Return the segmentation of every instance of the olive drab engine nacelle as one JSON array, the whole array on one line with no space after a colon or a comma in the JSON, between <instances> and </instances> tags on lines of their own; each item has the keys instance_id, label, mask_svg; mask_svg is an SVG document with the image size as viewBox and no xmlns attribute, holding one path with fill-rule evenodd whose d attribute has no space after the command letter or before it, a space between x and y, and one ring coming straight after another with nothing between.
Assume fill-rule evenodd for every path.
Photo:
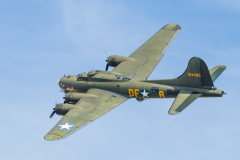
<instances>
[{"instance_id":1,"label":"olive drab engine nacelle","mask_svg":"<svg viewBox=\"0 0 240 160\"><path fill-rule=\"evenodd\" d=\"M78 109L81 107L70 104L57 104L55 108L54 109L55 113L58 115L65 115L69 110L74 109Z\"/></svg>"},{"instance_id":2,"label":"olive drab engine nacelle","mask_svg":"<svg viewBox=\"0 0 240 160\"><path fill-rule=\"evenodd\" d=\"M135 61L135 59L128 57L113 55L109 56L109 57L107 61L109 66L114 67L118 66L119 64L125 61Z\"/></svg>"},{"instance_id":3,"label":"olive drab engine nacelle","mask_svg":"<svg viewBox=\"0 0 240 160\"><path fill-rule=\"evenodd\" d=\"M81 98L88 97L97 97L97 96L89 94L83 93L77 93L69 92L65 95L66 96L62 98L66 100L63 102L68 103L74 103L78 102Z\"/></svg>"},{"instance_id":4,"label":"olive drab engine nacelle","mask_svg":"<svg viewBox=\"0 0 240 160\"><path fill-rule=\"evenodd\" d=\"M62 115L64 116L69 110L74 109L80 109L80 107L75 105L74 104L78 102L81 98L88 97L97 97L99 96L83 93L77 93L69 92L62 98L66 100L63 102L68 104L61 104L63 103L56 104L55 108L53 108L53 111L51 115L50 116L50 120L55 113L58 115Z\"/></svg>"},{"instance_id":5,"label":"olive drab engine nacelle","mask_svg":"<svg viewBox=\"0 0 240 160\"><path fill-rule=\"evenodd\" d=\"M67 104L57 104L54 110L55 110L56 114L61 115L65 115L69 110L74 109L79 109L80 107L75 105L73 105L81 99L81 98L88 97L97 97L97 96L89 94L81 93L76 93L71 92L67 93L63 99L65 99L64 103L69 103Z\"/></svg>"}]
</instances>

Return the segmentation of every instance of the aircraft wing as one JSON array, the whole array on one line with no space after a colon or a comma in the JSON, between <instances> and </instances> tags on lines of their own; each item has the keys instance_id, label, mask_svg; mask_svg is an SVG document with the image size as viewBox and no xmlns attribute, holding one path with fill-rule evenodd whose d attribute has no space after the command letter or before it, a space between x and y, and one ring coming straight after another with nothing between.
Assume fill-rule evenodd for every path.
<instances>
[{"instance_id":1,"label":"aircraft wing","mask_svg":"<svg viewBox=\"0 0 240 160\"><path fill-rule=\"evenodd\" d=\"M125 61L121 63L115 68L112 71L116 72L121 73L125 76L133 79L144 80L146 80L150 75L164 55L167 50L178 34L180 32L181 28L179 25L175 24L168 24L161 29L155 34L147 41L129 56L129 57L134 59L137 61Z\"/></svg>"},{"instance_id":2,"label":"aircraft wing","mask_svg":"<svg viewBox=\"0 0 240 160\"><path fill-rule=\"evenodd\" d=\"M85 126L103 115L116 107L127 100L128 98L122 96L108 91L96 89L91 89L86 93L91 94L98 96L99 97L85 97L80 99L76 104L80 108L78 109L71 109L47 134L44 138L49 141L53 140L57 140L64 139Z\"/></svg>"},{"instance_id":3,"label":"aircraft wing","mask_svg":"<svg viewBox=\"0 0 240 160\"><path fill-rule=\"evenodd\" d=\"M194 91L183 91L185 90L181 91L180 92L176 98L169 111L169 114L173 115L176 114L180 113L183 110L190 104L195 100L203 94L195 93L192 92Z\"/></svg>"}]
</instances>

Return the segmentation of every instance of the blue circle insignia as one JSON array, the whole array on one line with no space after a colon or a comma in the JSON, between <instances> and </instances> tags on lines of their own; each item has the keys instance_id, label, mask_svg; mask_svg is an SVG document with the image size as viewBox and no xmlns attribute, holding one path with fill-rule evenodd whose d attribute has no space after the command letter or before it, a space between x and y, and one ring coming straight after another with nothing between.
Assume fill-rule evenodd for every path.
<instances>
[{"instance_id":1,"label":"blue circle insignia","mask_svg":"<svg viewBox=\"0 0 240 160\"><path fill-rule=\"evenodd\" d=\"M57 127L58 129L63 130L70 130L74 128L74 124L70 123L61 123L63 124L59 124Z\"/></svg>"},{"instance_id":2,"label":"blue circle insignia","mask_svg":"<svg viewBox=\"0 0 240 160\"><path fill-rule=\"evenodd\" d=\"M140 94L144 97L148 97L149 93L149 91L145 89L142 89L140 92Z\"/></svg>"}]
</instances>

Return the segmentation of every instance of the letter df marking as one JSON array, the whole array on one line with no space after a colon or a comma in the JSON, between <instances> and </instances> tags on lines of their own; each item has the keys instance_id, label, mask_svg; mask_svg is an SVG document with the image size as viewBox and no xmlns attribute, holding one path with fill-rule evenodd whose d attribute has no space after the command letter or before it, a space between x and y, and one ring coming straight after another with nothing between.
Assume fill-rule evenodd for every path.
<instances>
[{"instance_id":1,"label":"letter df marking","mask_svg":"<svg viewBox=\"0 0 240 160\"><path fill-rule=\"evenodd\" d=\"M134 94L133 89L128 89L129 95L130 97L134 97Z\"/></svg>"}]
</instances>

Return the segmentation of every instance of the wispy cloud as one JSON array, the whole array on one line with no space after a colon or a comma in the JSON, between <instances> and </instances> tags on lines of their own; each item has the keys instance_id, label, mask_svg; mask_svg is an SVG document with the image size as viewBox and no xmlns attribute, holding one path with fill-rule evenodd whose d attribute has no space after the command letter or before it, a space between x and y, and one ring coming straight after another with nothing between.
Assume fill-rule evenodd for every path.
<instances>
[{"instance_id":1,"label":"wispy cloud","mask_svg":"<svg viewBox=\"0 0 240 160\"><path fill-rule=\"evenodd\" d=\"M139 47L146 39L145 37L142 42L141 37L142 37L149 32L153 35L159 28L155 29L151 32L151 26L152 22L147 20L146 19L143 23L142 19L146 16L138 10L133 11L133 6L126 6L123 1L112 3L114 2L101 0L102 1L80 1L82 2L74 1L62 1L60 6L63 12L63 23L67 35L76 45L81 46L90 46L94 44L95 47L104 45L110 48L113 44L121 46L128 46L125 48L131 47L135 44ZM140 31L144 28L142 26L146 24L150 26L147 32ZM137 33L141 32L141 36ZM130 54L128 52L126 56Z\"/></svg>"},{"instance_id":2,"label":"wispy cloud","mask_svg":"<svg viewBox=\"0 0 240 160\"><path fill-rule=\"evenodd\" d=\"M222 7L227 8L232 10L233 8L236 12L236 10L239 11L240 7L240 1L238 0L210 0L211 1ZM209 0L207 1L209 2Z\"/></svg>"},{"instance_id":3,"label":"wispy cloud","mask_svg":"<svg viewBox=\"0 0 240 160\"><path fill-rule=\"evenodd\" d=\"M96 37L102 37L107 36L110 34L109 33L117 35L119 33L115 32L114 33L114 28L112 27L113 23L111 23L111 19L112 20L120 19L119 15L125 14L124 13L124 5L120 3L116 4L107 3L104 1L94 1L93 3L81 1L82 2L74 1L67 2L62 0L61 7L63 11L63 19L66 32L73 41L74 43L79 44L84 44L85 41L91 41L95 42L96 41ZM84 37L85 39L82 38ZM87 39L85 38L88 37Z\"/></svg>"},{"instance_id":4,"label":"wispy cloud","mask_svg":"<svg viewBox=\"0 0 240 160\"><path fill-rule=\"evenodd\" d=\"M103 63L106 57L104 51L106 49L109 55L119 55L128 56L143 43L160 28L155 25L150 25L153 23L149 20L146 20L143 22L144 15L138 10L133 11L132 8L134 6L126 6L123 1L113 3L113 2L104 0L98 1L81 1L81 2L72 0L67 2L65 1L61 1L60 6L62 13L62 24L64 28L66 36L74 44L81 55L81 57L88 61L91 61L91 65L98 63L94 66L97 68L104 68L105 63ZM150 26L147 28L141 27L146 24ZM156 27L156 29L151 30L152 26Z\"/></svg>"}]
</instances>

